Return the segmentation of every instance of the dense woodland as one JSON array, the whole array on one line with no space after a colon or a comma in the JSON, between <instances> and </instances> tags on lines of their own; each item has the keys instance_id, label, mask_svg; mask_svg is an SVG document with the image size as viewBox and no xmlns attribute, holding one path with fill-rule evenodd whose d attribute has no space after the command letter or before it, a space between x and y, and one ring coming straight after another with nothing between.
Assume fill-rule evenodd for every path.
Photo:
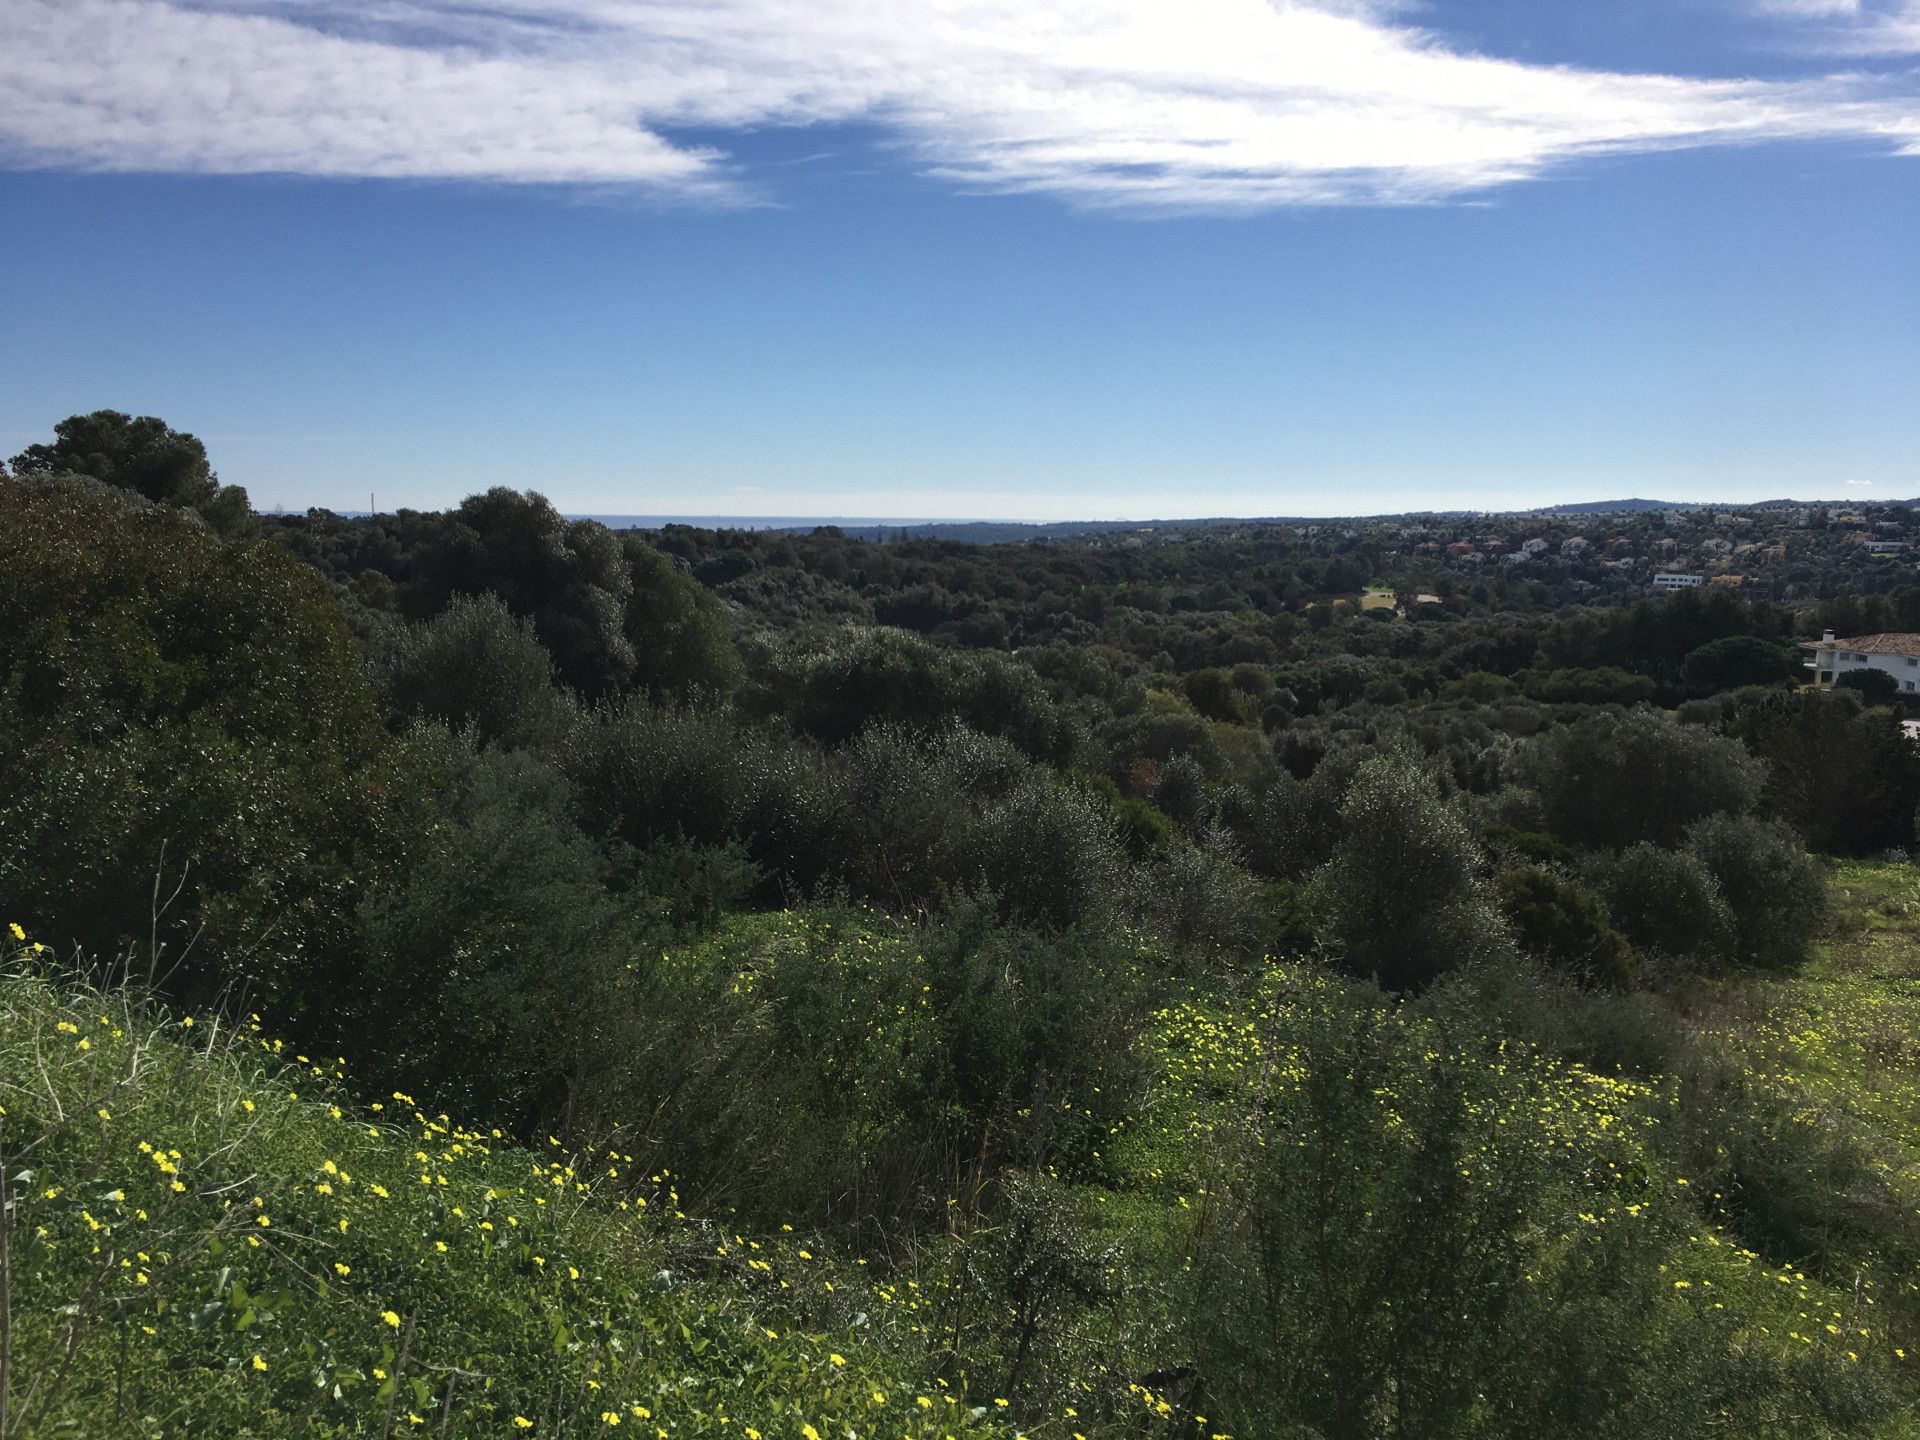
<instances>
[{"instance_id":1,"label":"dense woodland","mask_svg":"<svg viewBox=\"0 0 1920 1440\"><path fill-rule=\"evenodd\" d=\"M748 1285L728 1250L789 1245L912 1300L911 1318L874 1318L806 1285L710 1302L752 1329L851 1327L920 1405L833 1413L844 1435L1005 1426L1033 1436L1856 1435L1910 1433L1920 1315L1911 1167L1843 1114L1795 1102L1716 1028L1734 999L1799 975L1818 954L1843 861L1907 868L1920 774L1892 688L1806 689L1801 640L1920 627L1913 561L1865 552L1859 534L1905 536L1907 509L1453 518L1113 530L1012 543L687 529L624 533L564 517L536 492L493 489L441 514L254 516L191 436L108 412L67 420L0 479L0 920L25 927L10 1025L84 986L133 986L145 1011L259 1025L300 1053L339 1057L341 1104L410 1095L505 1145L622 1157L601 1191L718 1235L720 1280ZM347 1386L330 1400L264 1400L243 1434L382 1434ZM1752 552L1752 574L1653 599L1650 567L1700 549ZM15 1307L87 1233L71 1214L14 1239ZM413 1406L441 1434L502 1434L526 1408L432 1392ZM5 1151L60 1090L7 1076ZM586 1398L529 1420L543 1435L607 1432ZM780 1436L813 1434L817 1418L768 1400ZM714 1410L693 1408L669 1434L720 1434ZM47 1156L81 1143L45 1117Z\"/></svg>"}]
</instances>

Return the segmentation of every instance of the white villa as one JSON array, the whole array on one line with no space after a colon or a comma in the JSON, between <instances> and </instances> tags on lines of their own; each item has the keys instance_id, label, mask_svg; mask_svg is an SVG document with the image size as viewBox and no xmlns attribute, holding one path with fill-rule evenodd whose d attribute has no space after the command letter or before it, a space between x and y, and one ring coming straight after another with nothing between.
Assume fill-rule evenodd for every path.
<instances>
[{"instance_id":1,"label":"white villa","mask_svg":"<svg viewBox=\"0 0 1920 1440\"><path fill-rule=\"evenodd\" d=\"M1869 669L1879 670L1894 677L1902 693L1920 692L1920 633L1885 633L1837 640L1833 630L1826 630L1820 642L1804 642L1804 646L1813 652L1805 667L1814 671L1815 683L1830 686L1840 674Z\"/></svg>"},{"instance_id":2,"label":"white villa","mask_svg":"<svg viewBox=\"0 0 1920 1440\"><path fill-rule=\"evenodd\" d=\"M1705 584L1705 576L1701 574L1668 572L1661 572L1652 576L1652 590L1656 593L1669 593L1684 589L1699 588Z\"/></svg>"}]
</instances>

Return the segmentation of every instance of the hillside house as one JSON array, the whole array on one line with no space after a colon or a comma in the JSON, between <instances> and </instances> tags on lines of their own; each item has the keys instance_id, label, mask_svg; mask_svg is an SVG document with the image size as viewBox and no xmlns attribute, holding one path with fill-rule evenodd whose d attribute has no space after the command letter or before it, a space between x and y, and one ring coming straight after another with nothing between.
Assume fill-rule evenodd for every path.
<instances>
[{"instance_id":1,"label":"hillside house","mask_svg":"<svg viewBox=\"0 0 1920 1440\"><path fill-rule=\"evenodd\" d=\"M1698 588L1704 585L1706 577L1702 574L1688 573L1662 572L1654 575L1651 582L1652 588L1656 594L1671 593L1684 589Z\"/></svg>"},{"instance_id":2,"label":"hillside house","mask_svg":"<svg viewBox=\"0 0 1920 1440\"><path fill-rule=\"evenodd\" d=\"M1820 642L1805 642L1803 646L1813 652L1805 667L1813 671L1816 685L1833 685L1839 676L1850 672L1870 669L1882 671L1895 679L1902 693L1920 693L1920 633L1887 633L1851 638L1837 638L1832 630L1826 630Z\"/></svg>"}]
</instances>

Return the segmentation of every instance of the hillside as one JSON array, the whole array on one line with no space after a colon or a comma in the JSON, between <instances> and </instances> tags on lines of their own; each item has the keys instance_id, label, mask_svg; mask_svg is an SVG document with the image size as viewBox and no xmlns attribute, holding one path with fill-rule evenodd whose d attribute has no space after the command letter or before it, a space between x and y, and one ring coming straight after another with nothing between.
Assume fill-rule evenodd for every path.
<instances>
[{"instance_id":1,"label":"hillside","mask_svg":"<svg viewBox=\"0 0 1920 1440\"><path fill-rule=\"evenodd\" d=\"M873 1432L919 1436L992 1432L993 1395L976 1396L892 1351L909 1326L868 1323L888 1298L910 1313L922 1305L781 1231L747 1243L710 1220L684 1214L670 1174L635 1175L621 1153L523 1150L400 1095L358 1105L341 1061L297 1055L254 1025L245 1033L35 977L40 958L21 947L0 979L0 1153L10 1185L11 1409L0 1409L7 1436L582 1435L829 1435Z\"/></svg>"},{"instance_id":2,"label":"hillside","mask_svg":"<svg viewBox=\"0 0 1920 1440\"><path fill-rule=\"evenodd\" d=\"M0 982L0 1099L11 1188L13 1435L569 1435L918 1436L993 1432L1004 1413L1032 1435L1204 1433L1217 1406L1270 1433L1285 1413L1312 1415L1332 1434L1345 1407L1426 1399L1478 1433L1522 1433L1555 1416L1573 1433L1689 1434L1718 1423L1741 1435L1910 1434L1916 1330L1914 1204L1920 1197L1920 1062L1909 1012L1920 1006L1920 884L1907 867L1850 865L1833 872L1837 919L1808 975L1699 989L1691 1003L1684 1074L1614 1075L1462 1027L1457 1007L1388 1008L1341 981L1293 967L1167 996L1141 1030L1145 1106L1099 1126L1046 1170L1005 1182L1006 1227L967 1214L890 1265L776 1223L725 1219L622 1149L527 1151L401 1093L358 1103L350 1064L291 1052L255 1022L244 1032L48 978L48 958L20 945ZM733 1017L773 1045L825 961L875 1003L810 1005L822 1045L880 1120L900 1097L872 1089L914 1046L884 1024L892 980L925 964L886 929L796 916L733 926L675 963L733 977ZM1590 1047L1631 1053L1624 1012L1597 1003L1531 1023L1584 1025ZM1281 1370L1223 1363L1255 1340L1290 1357ZM1246 1169L1260 1151L1294 1155L1275 1172ZM1461 1375L1490 1390L1448 1400ZM1510 1018L1541 997L1507 991Z\"/></svg>"}]
</instances>

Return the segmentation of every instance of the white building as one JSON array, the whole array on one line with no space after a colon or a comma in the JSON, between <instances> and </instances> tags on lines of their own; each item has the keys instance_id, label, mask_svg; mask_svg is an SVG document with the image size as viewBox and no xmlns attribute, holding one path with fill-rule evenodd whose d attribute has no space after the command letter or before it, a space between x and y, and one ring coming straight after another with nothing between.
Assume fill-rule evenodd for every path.
<instances>
[{"instance_id":1,"label":"white building","mask_svg":"<svg viewBox=\"0 0 1920 1440\"><path fill-rule=\"evenodd\" d=\"M1815 684L1832 685L1840 675L1859 670L1878 670L1893 677L1902 693L1920 693L1920 634L1886 633L1838 640L1832 630L1826 630L1820 642L1805 642L1803 646L1813 652L1805 667L1814 671Z\"/></svg>"},{"instance_id":2,"label":"white building","mask_svg":"<svg viewBox=\"0 0 1920 1440\"><path fill-rule=\"evenodd\" d=\"M1668 593L1691 588L1698 588L1704 585L1705 577L1701 574L1665 572L1655 574L1652 578L1652 588L1657 593Z\"/></svg>"}]
</instances>

